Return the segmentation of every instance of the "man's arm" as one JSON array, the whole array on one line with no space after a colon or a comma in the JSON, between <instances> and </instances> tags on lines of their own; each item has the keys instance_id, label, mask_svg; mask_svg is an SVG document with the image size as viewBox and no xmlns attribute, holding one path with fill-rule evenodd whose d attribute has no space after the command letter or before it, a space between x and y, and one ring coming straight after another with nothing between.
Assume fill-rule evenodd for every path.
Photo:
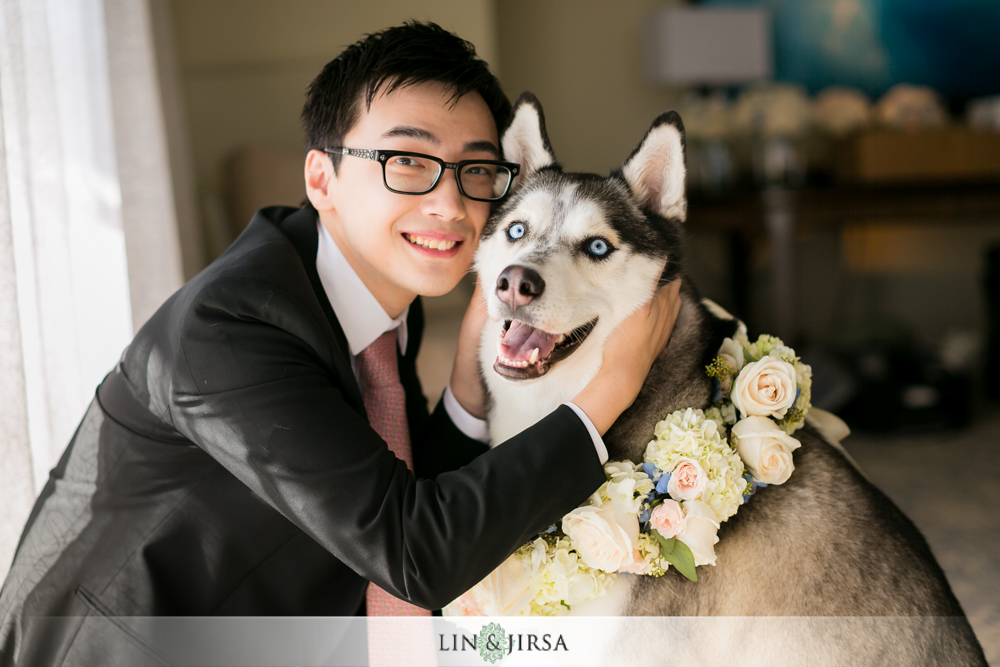
<instances>
[{"instance_id":1,"label":"man's arm","mask_svg":"<svg viewBox=\"0 0 1000 667\"><path fill-rule=\"evenodd\" d=\"M175 426L307 534L360 574L403 599L428 608L440 607L472 586L533 535L574 508L605 480L585 425L565 406L503 446L483 454L460 470L442 473L435 479L417 480L346 400L305 328L309 318L296 298L262 282L259 295L246 293L254 286L217 285L227 296L191 310L180 338L170 407ZM243 295L237 304L230 297L237 286Z\"/></svg>"}]
</instances>

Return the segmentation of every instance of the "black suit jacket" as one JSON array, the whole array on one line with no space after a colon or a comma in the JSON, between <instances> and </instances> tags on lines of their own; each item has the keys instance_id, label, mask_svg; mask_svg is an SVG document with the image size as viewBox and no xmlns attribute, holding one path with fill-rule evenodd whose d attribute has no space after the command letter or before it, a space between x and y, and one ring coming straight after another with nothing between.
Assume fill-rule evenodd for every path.
<instances>
[{"instance_id":1,"label":"black suit jacket","mask_svg":"<svg viewBox=\"0 0 1000 667\"><path fill-rule=\"evenodd\" d=\"M417 471L416 478L369 426L345 338L316 274L316 211L276 207L259 211L243 235L212 265L172 296L139 332L104 382L32 511L0 598L0 664L54 665L92 659L112 663L107 637L118 637L112 625L98 631L78 622L84 617L195 615L355 615L361 611L368 580L419 606L438 609L476 583L530 537L582 502L605 479L590 438L579 418L564 406L524 433L491 451L460 433L441 408L429 416L413 365L423 328L419 302L412 307L408 326L412 342L400 362ZM43 618L69 617L55 627Z\"/></svg>"}]
</instances>

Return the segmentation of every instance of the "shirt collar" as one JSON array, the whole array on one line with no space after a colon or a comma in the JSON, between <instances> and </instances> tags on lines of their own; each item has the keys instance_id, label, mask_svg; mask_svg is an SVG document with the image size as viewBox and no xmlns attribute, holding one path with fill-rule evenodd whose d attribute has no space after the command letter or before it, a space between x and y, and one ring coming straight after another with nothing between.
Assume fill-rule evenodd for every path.
<instances>
[{"instance_id":1,"label":"shirt collar","mask_svg":"<svg viewBox=\"0 0 1000 667\"><path fill-rule=\"evenodd\" d=\"M406 322L409 306L395 319L390 317L351 266L321 221L317 220L318 234L318 245L316 265L321 284L346 336L352 356L356 356L383 334L398 327L398 342L401 353L405 353L408 335Z\"/></svg>"}]
</instances>

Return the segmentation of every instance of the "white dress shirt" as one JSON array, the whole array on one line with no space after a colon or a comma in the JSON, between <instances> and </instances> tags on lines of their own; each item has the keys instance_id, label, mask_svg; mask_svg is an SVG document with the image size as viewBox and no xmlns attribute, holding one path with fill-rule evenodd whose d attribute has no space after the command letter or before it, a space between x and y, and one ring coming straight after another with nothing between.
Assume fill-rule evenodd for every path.
<instances>
[{"instance_id":1,"label":"white dress shirt","mask_svg":"<svg viewBox=\"0 0 1000 667\"><path fill-rule=\"evenodd\" d=\"M394 319L388 315L348 262L332 237L321 222L317 221L318 235L318 246L316 264L318 276L333 310L337 316L348 342L354 374L358 379L357 355L385 333L398 327L398 342L401 353L405 353L408 340L407 324L408 308ZM453 394L449 385L445 390L443 398L444 407L454 424L467 436L488 444L489 438L486 421L476 418L463 408ZM607 450L600 435L590 419L578 406L570 402L565 404L579 416L592 438L601 463L605 463L608 458Z\"/></svg>"}]
</instances>

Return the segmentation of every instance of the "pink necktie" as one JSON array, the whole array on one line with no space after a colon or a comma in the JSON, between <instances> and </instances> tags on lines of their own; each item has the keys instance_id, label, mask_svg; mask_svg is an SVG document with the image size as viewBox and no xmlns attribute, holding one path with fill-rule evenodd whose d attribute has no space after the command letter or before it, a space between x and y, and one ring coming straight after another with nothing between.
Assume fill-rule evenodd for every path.
<instances>
[{"instance_id":1,"label":"pink necktie","mask_svg":"<svg viewBox=\"0 0 1000 667\"><path fill-rule=\"evenodd\" d=\"M409 469L413 469L412 454L406 415L405 393L399 377L397 357L397 328L385 333L358 355L357 362L364 402L371 426L385 440L394 455L405 462ZM366 593L367 616L431 616L430 612L400 600L371 582Z\"/></svg>"}]
</instances>

